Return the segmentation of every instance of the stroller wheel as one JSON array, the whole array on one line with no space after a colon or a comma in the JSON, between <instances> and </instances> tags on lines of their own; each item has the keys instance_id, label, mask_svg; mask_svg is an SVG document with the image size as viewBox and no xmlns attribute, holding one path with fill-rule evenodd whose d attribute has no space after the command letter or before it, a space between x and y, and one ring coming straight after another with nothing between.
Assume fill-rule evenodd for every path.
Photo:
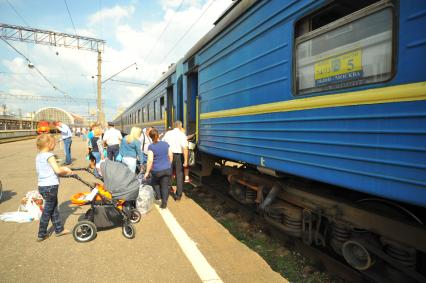
<instances>
[{"instance_id":1,"label":"stroller wheel","mask_svg":"<svg viewBox=\"0 0 426 283\"><path fill-rule=\"evenodd\" d=\"M84 242L88 242L92 240L96 237L97 233L97 229L95 225L95 224L90 221L84 220L85 221L81 221L76 224L73 230L73 236L76 241L79 242L83 243Z\"/></svg>"},{"instance_id":2,"label":"stroller wheel","mask_svg":"<svg viewBox=\"0 0 426 283\"><path fill-rule=\"evenodd\" d=\"M127 239L131 239L135 238L136 231L132 224L124 224L122 228L122 232L123 236L127 238Z\"/></svg>"},{"instance_id":3,"label":"stroller wheel","mask_svg":"<svg viewBox=\"0 0 426 283\"><path fill-rule=\"evenodd\" d=\"M141 213L136 209L132 209L131 211L130 209L130 222L134 224L137 223L139 223L142 217Z\"/></svg>"}]
</instances>

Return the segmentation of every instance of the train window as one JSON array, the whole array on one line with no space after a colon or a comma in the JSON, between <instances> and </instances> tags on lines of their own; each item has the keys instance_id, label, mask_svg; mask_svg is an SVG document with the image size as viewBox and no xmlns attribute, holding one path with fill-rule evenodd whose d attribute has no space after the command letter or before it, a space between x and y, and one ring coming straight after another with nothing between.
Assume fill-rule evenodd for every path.
<instances>
[{"instance_id":1,"label":"train window","mask_svg":"<svg viewBox=\"0 0 426 283\"><path fill-rule=\"evenodd\" d=\"M139 108L137 118L137 122L140 123L141 122L140 118L141 120L141 111Z\"/></svg>"},{"instance_id":2,"label":"train window","mask_svg":"<svg viewBox=\"0 0 426 283\"><path fill-rule=\"evenodd\" d=\"M153 121L154 120L153 113L154 115L153 107L153 103L149 103L148 106L148 117L149 121Z\"/></svg>"},{"instance_id":3,"label":"train window","mask_svg":"<svg viewBox=\"0 0 426 283\"><path fill-rule=\"evenodd\" d=\"M143 111L142 109L143 115L143 121L146 122L148 121L148 116L146 107L143 107Z\"/></svg>"},{"instance_id":4,"label":"train window","mask_svg":"<svg viewBox=\"0 0 426 283\"><path fill-rule=\"evenodd\" d=\"M296 72L296 94L303 94L338 89L389 80L392 76L393 62L392 57L393 50L392 46L393 36L393 10L389 0L376 3L329 23L328 20L336 17L334 10L326 9L332 16L328 18L321 14L323 20L317 19L318 14L309 18L303 19L296 26L296 34L301 34L296 40L295 56ZM311 31L308 29L313 28L325 23L325 25Z\"/></svg>"},{"instance_id":5,"label":"train window","mask_svg":"<svg viewBox=\"0 0 426 283\"><path fill-rule=\"evenodd\" d=\"M157 115L158 117L157 112L157 101L154 101L153 104L153 119L156 120L157 120Z\"/></svg>"}]
</instances>

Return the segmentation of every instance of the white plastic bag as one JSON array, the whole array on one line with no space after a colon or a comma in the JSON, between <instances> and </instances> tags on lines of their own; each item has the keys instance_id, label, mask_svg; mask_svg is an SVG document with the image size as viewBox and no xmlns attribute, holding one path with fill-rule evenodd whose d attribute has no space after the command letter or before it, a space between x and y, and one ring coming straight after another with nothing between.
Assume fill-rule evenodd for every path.
<instances>
[{"instance_id":1,"label":"white plastic bag","mask_svg":"<svg viewBox=\"0 0 426 283\"><path fill-rule=\"evenodd\" d=\"M141 185L140 185L138 198L136 200L136 207L138 210L142 215L146 214L152 209L154 201L154 191L151 185L143 184Z\"/></svg>"},{"instance_id":2,"label":"white plastic bag","mask_svg":"<svg viewBox=\"0 0 426 283\"><path fill-rule=\"evenodd\" d=\"M44 206L44 202L43 198L40 193L36 190L32 190L34 191L29 191L23 199L22 198L21 204L18 209L18 212L27 212L33 219L38 220L39 220L42 214L42 210Z\"/></svg>"}]
</instances>

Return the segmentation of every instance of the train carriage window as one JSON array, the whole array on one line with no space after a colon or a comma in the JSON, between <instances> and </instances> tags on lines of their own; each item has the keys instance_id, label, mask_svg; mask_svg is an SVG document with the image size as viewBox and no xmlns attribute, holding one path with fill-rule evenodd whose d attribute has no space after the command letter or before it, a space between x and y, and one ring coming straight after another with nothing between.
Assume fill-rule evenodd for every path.
<instances>
[{"instance_id":1,"label":"train carriage window","mask_svg":"<svg viewBox=\"0 0 426 283\"><path fill-rule=\"evenodd\" d=\"M139 108L137 118L137 122L140 123L141 122L140 118L142 117L140 117L141 111Z\"/></svg>"},{"instance_id":2,"label":"train carriage window","mask_svg":"<svg viewBox=\"0 0 426 283\"><path fill-rule=\"evenodd\" d=\"M143 107L143 111L142 109L143 115L143 122L148 122L148 116L146 107Z\"/></svg>"},{"instance_id":3,"label":"train carriage window","mask_svg":"<svg viewBox=\"0 0 426 283\"><path fill-rule=\"evenodd\" d=\"M393 72L393 43L393 10L390 1L381 1L346 15L351 9L343 10L343 17L335 20L337 10L327 7L323 13L318 13L313 16L303 19L296 24L296 35L300 35L296 39L295 57L296 71L296 94L303 94L344 88L389 80ZM339 1L339 7L344 3ZM331 17L326 17L328 12ZM359 1L365 3L370 3L365 1ZM328 23L330 19L334 20Z\"/></svg>"},{"instance_id":4,"label":"train carriage window","mask_svg":"<svg viewBox=\"0 0 426 283\"><path fill-rule=\"evenodd\" d=\"M153 113L154 115L153 107L153 103L149 103L148 108L148 117L149 121L154 121L154 120Z\"/></svg>"}]
</instances>

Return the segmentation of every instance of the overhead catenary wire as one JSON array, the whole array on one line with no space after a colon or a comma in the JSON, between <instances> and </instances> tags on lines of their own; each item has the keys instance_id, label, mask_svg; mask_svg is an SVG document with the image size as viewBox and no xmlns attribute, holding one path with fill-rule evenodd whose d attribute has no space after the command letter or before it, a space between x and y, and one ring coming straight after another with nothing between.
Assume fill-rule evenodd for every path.
<instances>
[{"instance_id":1,"label":"overhead catenary wire","mask_svg":"<svg viewBox=\"0 0 426 283\"><path fill-rule=\"evenodd\" d=\"M66 96L68 94L59 88L44 75L36 66L32 65L31 66L31 68L34 68L44 80L48 82L54 89L55 90L61 93ZM1 40L3 41L15 51L27 60L28 64L32 64L30 59L22 53L12 45L4 39L0 37Z\"/></svg>"},{"instance_id":2,"label":"overhead catenary wire","mask_svg":"<svg viewBox=\"0 0 426 283\"><path fill-rule=\"evenodd\" d=\"M77 34L76 30L73 19L70 12L69 8L67 4L67 1L65 0L64 1L69 17L71 22L76 36Z\"/></svg>"},{"instance_id":3,"label":"overhead catenary wire","mask_svg":"<svg viewBox=\"0 0 426 283\"><path fill-rule=\"evenodd\" d=\"M130 84L139 85L148 86L148 84L146 83L133 82L129 81L121 80L111 79L111 81L121 83Z\"/></svg>"},{"instance_id":4,"label":"overhead catenary wire","mask_svg":"<svg viewBox=\"0 0 426 283\"><path fill-rule=\"evenodd\" d=\"M195 25L204 15L209 9L216 0L212 0L208 6L192 24L186 31L179 39L167 53L163 58L159 64L160 66L170 54L172 52L191 30Z\"/></svg>"},{"instance_id":5,"label":"overhead catenary wire","mask_svg":"<svg viewBox=\"0 0 426 283\"><path fill-rule=\"evenodd\" d=\"M27 27L30 27L29 23L24 19L24 18L18 11L9 1L10 0L6 0L11 8L18 16L24 23ZM47 79L45 75L41 73L41 72L38 68L34 67L39 74L46 80L51 84L54 89L65 95L67 95L67 94L58 88L50 82L51 81ZM27 57L20 52L5 40L2 38L3 42L4 41L12 48L22 56L29 62L31 62ZM61 64L60 66L63 71L67 73L67 72ZM50 46L47 47L51 50L52 50L52 47Z\"/></svg>"},{"instance_id":6,"label":"overhead catenary wire","mask_svg":"<svg viewBox=\"0 0 426 283\"><path fill-rule=\"evenodd\" d=\"M6 0L9 5L11 8L17 15L25 24L28 28L29 26L29 25L22 16L15 8L10 2L9 0Z\"/></svg>"},{"instance_id":7,"label":"overhead catenary wire","mask_svg":"<svg viewBox=\"0 0 426 283\"><path fill-rule=\"evenodd\" d=\"M185 1L186 0L182 0L180 4L175 12L168 22L153 45L150 50L147 54L144 59L144 63L146 61L148 57L149 57L156 46L163 35L165 31L166 31L170 24L173 20L175 16L180 10L183 5L183 4Z\"/></svg>"}]
</instances>

